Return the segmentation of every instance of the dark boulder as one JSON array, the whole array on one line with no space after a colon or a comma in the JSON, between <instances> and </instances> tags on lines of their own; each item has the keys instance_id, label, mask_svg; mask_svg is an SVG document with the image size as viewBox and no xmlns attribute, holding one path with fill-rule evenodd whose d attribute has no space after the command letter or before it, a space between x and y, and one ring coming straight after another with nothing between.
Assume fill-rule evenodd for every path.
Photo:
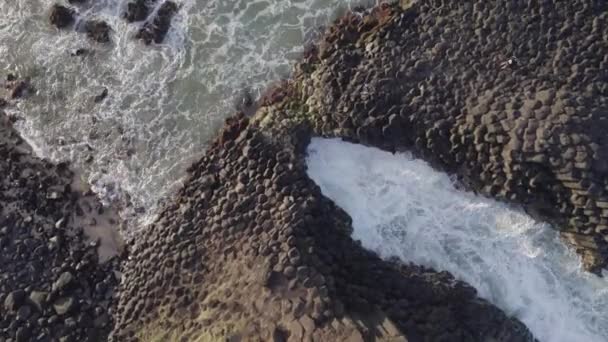
<instances>
[{"instance_id":1,"label":"dark boulder","mask_svg":"<svg viewBox=\"0 0 608 342\"><path fill-rule=\"evenodd\" d=\"M51 24L60 29L66 28L72 25L75 21L75 12L71 9L61 5L56 4L51 8L50 20Z\"/></svg>"},{"instance_id":2,"label":"dark boulder","mask_svg":"<svg viewBox=\"0 0 608 342\"><path fill-rule=\"evenodd\" d=\"M173 17L178 10L178 6L172 1L167 1L162 4L155 17L150 21L146 22L136 35L136 39L141 39L147 46L153 42L159 45L163 41L170 27L170 24Z\"/></svg>"},{"instance_id":3,"label":"dark boulder","mask_svg":"<svg viewBox=\"0 0 608 342\"><path fill-rule=\"evenodd\" d=\"M127 4L127 9L123 16L127 22L131 23L145 20L149 15L156 0L136 0Z\"/></svg>"},{"instance_id":4,"label":"dark boulder","mask_svg":"<svg viewBox=\"0 0 608 342\"><path fill-rule=\"evenodd\" d=\"M75 57L86 56L90 54L92 52L85 48L79 48L70 53L71 56Z\"/></svg>"},{"instance_id":5,"label":"dark boulder","mask_svg":"<svg viewBox=\"0 0 608 342\"><path fill-rule=\"evenodd\" d=\"M108 89L106 88L104 88L100 94L94 97L94 103L100 103L107 97L108 93Z\"/></svg>"},{"instance_id":6,"label":"dark boulder","mask_svg":"<svg viewBox=\"0 0 608 342\"><path fill-rule=\"evenodd\" d=\"M90 20L85 23L84 29L87 35L90 39L96 42L101 43L110 43L110 36L111 28L105 21L97 20Z\"/></svg>"}]
</instances>

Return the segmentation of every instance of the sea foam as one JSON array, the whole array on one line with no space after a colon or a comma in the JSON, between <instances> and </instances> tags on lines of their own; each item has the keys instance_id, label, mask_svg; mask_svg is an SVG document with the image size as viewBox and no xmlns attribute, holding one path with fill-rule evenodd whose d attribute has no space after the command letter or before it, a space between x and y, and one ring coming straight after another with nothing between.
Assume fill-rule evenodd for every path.
<instances>
[{"instance_id":1,"label":"sea foam","mask_svg":"<svg viewBox=\"0 0 608 342\"><path fill-rule=\"evenodd\" d=\"M376 252L384 258L397 257L401 260L451 272L454 276L474 286L482 297L524 322L541 342L608 341L608 281L582 271L579 258L560 241L557 233L549 226L535 221L521 211L489 199L459 190L446 174L436 171L423 161L415 159L409 154L392 154L371 148L335 140L315 138L309 146L307 162L310 176L321 188L322 192L350 214L353 220L354 238L362 241L363 246Z\"/></svg>"}]
</instances>

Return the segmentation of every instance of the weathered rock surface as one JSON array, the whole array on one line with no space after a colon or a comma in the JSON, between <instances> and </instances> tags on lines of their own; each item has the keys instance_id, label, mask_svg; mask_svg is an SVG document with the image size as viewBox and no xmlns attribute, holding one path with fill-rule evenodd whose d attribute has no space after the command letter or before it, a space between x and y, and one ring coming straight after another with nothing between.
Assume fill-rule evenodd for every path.
<instances>
[{"instance_id":1,"label":"weathered rock surface","mask_svg":"<svg viewBox=\"0 0 608 342\"><path fill-rule=\"evenodd\" d=\"M266 126L285 119L310 122L318 135L336 136L390 150L410 149L439 168L458 175L471 189L495 198L523 205L532 214L548 220L564 231L564 237L578 249L588 270L598 272L608 264L608 141L605 133L608 129L608 8L606 1L460 1L428 0L410 4L382 5L367 13L349 13L337 21L319 43L306 51L304 61L297 66L297 75L288 88L290 94L286 97L271 91L266 104L276 104L260 109L257 118Z\"/></svg>"},{"instance_id":2,"label":"weathered rock surface","mask_svg":"<svg viewBox=\"0 0 608 342\"><path fill-rule=\"evenodd\" d=\"M4 114L0 113L0 207L0 323L0 341L96 341L105 340L112 326L112 320L108 319L113 301L113 290L118 282L113 271L117 269L116 259L100 264L96 244L89 243L83 235L82 226L76 224L81 199L87 197L72 188L73 174L65 164L55 165L32 155L30 147L19 137ZM107 318L102 324L95 324L102 316ZM88 214L82 213L83 219Z\"/></svg>"},{"instance_id":3,"label":"weathered rock surface","mask_svg":"<svg viewBox=\"0 0 608 342\"><path fill-rule=\"evenodd\" d=\"M444 272L438 272L420 267L383 261L351 239L351 221L347 214L322 195L318 186L307 177L304 152L311 132L304 126L288 126L262 130L242 116L229 119L214 144L200 161L192 166L189 178L173 203L164 208L159 217L132 246L130 256L123 266L124 279L121 284L113 341L185 340L336 341L441 341L474 340L528 341L532 339L526 327L475 295L477 291Z\"/></svg>"}]
</instances>

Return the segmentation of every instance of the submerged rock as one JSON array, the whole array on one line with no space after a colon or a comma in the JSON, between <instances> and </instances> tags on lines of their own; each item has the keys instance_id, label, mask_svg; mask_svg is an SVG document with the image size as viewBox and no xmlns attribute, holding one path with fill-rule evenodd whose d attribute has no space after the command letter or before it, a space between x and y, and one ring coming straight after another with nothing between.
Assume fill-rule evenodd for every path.
<instances>
[{"instance_id":1,"label":"submerged rock","mask_svg":"<svg viewBox=\"0 0 608 342\"><path fill-rule=\"evenodd\" d=\"M71 9L61 5L56 4L51 8L50 20L51 24L60 29L63 29L69 27L74 24L75 20L75 12Z\"/></svg>"},{"instance_id":2,"label":"submerged rock","mask_svg":"<svg viewBox=\"0 0 608 342\"><path fill-rule=\"evenodd\" d=\"M9 95L11 99L15 99L24 97L28 95L35 90L31 83L29 78L18 79L14 74L8 74L7 77L7 81L5 84L5 88L9 91ZM5 101L4 105L8 104Z\"/></svg>"},{"instance_id":3,"label":"submerged rock","mask_svg":"<svg viewBox=\"0 0 608 342\"><path fill-rule=\"evenodd\" d=\"M178 8L177 4L169 0L162 4L155 16L151 21L146 22L136 35L136 39L141 39L147 46L153 42L159 45L163 41L170 27L171 21L173 17L177 12Z\"/></svg>"},{"instance_id":4,"label":"submerged rock","mask_svg":"<svg viewBox=\"0 0 608 342\"><path fill-rule=\"evenodd\" d=\"M92 40L99 43L110 43L110 36L111 28L105 21L97 20L89 20L84 24L84 29L88 37Z\"/></svg>"},{"instance_id":5,"label":"submerged rock","mask_svg":"<svg viewBox=\"0 0 608 342\"><path fill-rule=\"evenodd\" d=\"M100 94L94 97L94 103L100 103L107 97L108 93L108 89L106 88L104 88Z\"/></svg>"},{"instance_id":6,"label":"submerged rock","mask_svg":"<svg viewBox=\"0 0 608 342\"><path fill-rule=\"evenodd\" d=\"M86 56L92 53L91 52L89 49L85 48L79 48L70 53L70 55L74 57L85 56Z\"/></svg>"},{"instance_id":7,"label":"submerged rock","mask_svg":"<svg viewBox=\"0 0 608 342\"><path fill-rule=\"evenodd\" d=\"M28 79L23 79L25 80L20 80L15 82L12 87L11 92L11 98L14 99L23 97L30 93L33 89L33 87Z\"/></svg>"},{"instance_id":8,"label":"submerged rock","mask_svg":"<svg viewBox=\"0 0 608 342\"><path fill-rule=\"evenodd\" d=\"M146 20L152 10L154 5L158 0L135 0L127 4L127 9L123 16L129 23Z\"/></svg>"}]
</instances>

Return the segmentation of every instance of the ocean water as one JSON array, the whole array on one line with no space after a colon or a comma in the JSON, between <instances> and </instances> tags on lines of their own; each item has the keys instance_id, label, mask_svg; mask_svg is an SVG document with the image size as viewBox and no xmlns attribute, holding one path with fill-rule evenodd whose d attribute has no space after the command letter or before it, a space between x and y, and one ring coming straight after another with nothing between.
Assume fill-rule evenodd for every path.
<instances>
[{"instance_id":1,"label":"ocean water","mask_svg":"<svg viewBox=\"0 0 608 342\"><path fill-rule=\"evenodd\" d=\"M323 193L352 216L354 229L354 238L360 240L364 246L385 258L396 257L402 260L451 272L456 278L466 281L478 290L479 295L525 323L539 340L545 342L608 341L608 280L582 271L579 257L561 242L556 232L547 225L539 223L520 211L497 202L457 189L449 177L408 154L394 154L333 139L314 138L309 148L307 162L309 175L321 188Z\"/></svg>"},{"instance_id":2,"label":"ocean water","mask_svg":"<svg viewBox=\"0 0 608 342\"><path fill-rule=\"evenodd\" d=\"M129 24L120 18L127 5L128 0L89 0L87 5L77 8L83 17L103 19L113 27L111 46L105 46L89 42L85 35L71 31L58 31L48 23L48 15L55 0L0 1L0 67L3 71L31 77L38 93L7 110L23 118L16 126L39 153L55 161L68 160L84 171L83 176L106 201L124 200L124 192L129 194L135 206L150 214L160 199L177 186L188 164L204 152L207 142L215 133L225 118L235 112L235 105L246 89L255 97L269 84L289 76L292 64L300 55L306 42L313 40L321 28L352 6L369 3L363 0L178 0L181 6L164 43L156 46L145 46L132 38L142 23ZM73 57L69 54L79 48L91 49L92 55L85 57ZM101 104L95 104L93 100L106 87L109 95ZM88 155L94 155L91 164L84 161Z\"/></svg>"}]
</instances>

